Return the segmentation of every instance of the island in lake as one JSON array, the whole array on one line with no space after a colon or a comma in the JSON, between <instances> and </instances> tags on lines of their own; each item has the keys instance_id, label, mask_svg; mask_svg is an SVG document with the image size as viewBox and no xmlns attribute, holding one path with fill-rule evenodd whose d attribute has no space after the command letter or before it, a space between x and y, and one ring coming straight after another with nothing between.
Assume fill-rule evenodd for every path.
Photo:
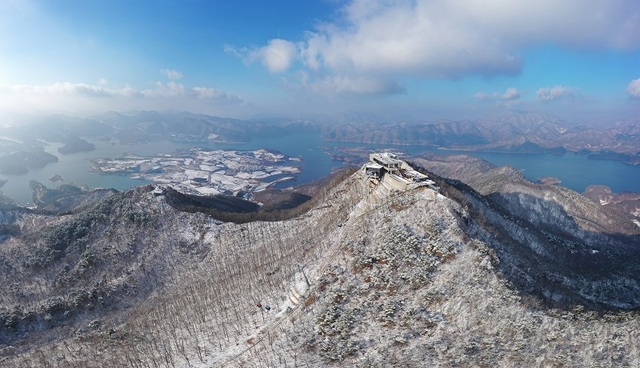
<instances>
[{"instance_id":1,"label":"island in lake","mask_svg":"<svg viewBox=\"0 0 640 368\"><path fill-rule=\"evenodd\" d=\"M95 150L95 145L81 138L72 136L66 138L64 143L65 143L62 147L58 148L58 152L65 155L67 154L71 154L79 152L87 152Z\"/></svg>"},{"instance_id":2,"label":"island in lake","mask_svg":"<svg viewBox=\"0 0 640 368\"><path fill-rule=\"evenodd\" d=\"M58 157L42 150L33 150L31 151L20 151L7 154L0 156L0 174L16 175L20 175L28 173L30 169L40 169L51 163L58 162Z\"/></svg>"},{"instance_id":3,"label":"island in lake","mask_svg":"<svg viewBox=\"0 0 640 368\"><path fill-rule=\"evenodd\" d=\"M295 180L295 174L300 174L300 168L290 163L301 162L300 158L290 157L278 152L264 149L249 151L225 150L207 150L199 148L192 148L169 154L160 154L148 157L128 154L123 157L114 159L97 159L92 161L92 170L102 174L110 174L125 175L135 179L142 179L161 184L169 184L181 192L200 195L208 195L225 194L250 198L253 193L264 190L280 182Z\"/></svg>"}]
</instances>

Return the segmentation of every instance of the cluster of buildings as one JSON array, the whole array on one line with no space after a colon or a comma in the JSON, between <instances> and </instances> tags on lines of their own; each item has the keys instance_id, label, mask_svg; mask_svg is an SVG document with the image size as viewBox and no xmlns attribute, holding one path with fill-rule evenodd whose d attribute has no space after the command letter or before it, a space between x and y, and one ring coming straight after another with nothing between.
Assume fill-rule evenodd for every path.
<instances>
[{"instance_id":1,"label":"cluster of buildings","mask_svg":"<svg viewBox=\"0 0 640 368\"><path fill-rule=\"evenodd\" d=\"M404 161L397 158L395 154L387 152L381 152L377 153L370 153L369 162L363 166L363 171L374 184L382 183L394 189L402 191L413 189L420 187L428 187L434 190L439 190L434 186L435 182L429 179L428 176L417 171Z\"/></svg>"}]
</instances>

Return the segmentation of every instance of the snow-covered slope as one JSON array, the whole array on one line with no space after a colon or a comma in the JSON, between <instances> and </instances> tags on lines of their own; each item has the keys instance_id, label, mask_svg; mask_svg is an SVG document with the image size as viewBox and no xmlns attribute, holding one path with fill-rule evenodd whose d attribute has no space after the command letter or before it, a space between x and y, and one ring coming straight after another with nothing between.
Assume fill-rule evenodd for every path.
<instances>
[{"instance_id":1,"label":"snow-covered slope","mask_svg":"<svg viewBox=\"0 0 640 368\"><path fill-rule=\"evenodd\" d=\"M117 194L79 213L56 217L31 213L4 214L20 231L0 244L2 282L8 285L0 300L0 366L264 367L389 366L553 366L638 365L640 352L635 346L640 329L640 318L633 312L593 311L569 300L561 307L549 307L542 298L524 293L508 281L501 266L502 259L514 266L521 254L517 253L508 259L503 237L494 239L487 224L474 216L483 203L481 198L462 200L473 195L449 183L439 193L427 188L398 192L372 184L359 172L322 193L317 206L292 220L272 222L222 223L204 215L179 212L147 188ZM502 242L497 252L492 241Z\"/></svg>"}]
</instances>

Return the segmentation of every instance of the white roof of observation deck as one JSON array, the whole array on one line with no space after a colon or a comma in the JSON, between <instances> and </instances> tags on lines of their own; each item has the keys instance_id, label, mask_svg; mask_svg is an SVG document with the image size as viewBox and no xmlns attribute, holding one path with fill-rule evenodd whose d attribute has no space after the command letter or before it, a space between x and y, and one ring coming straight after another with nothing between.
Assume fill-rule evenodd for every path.
<instances>
[{"instance_id":1,"label":"white roof of observation deck","mask_svg":"<svg viewBox=\"0 0 640 368\"><path fill-rule=\"evenodd\" d=\"M372 162L376 162L386 167L396 167L401 165L403 161L397 159L395 155L387 152L383 152L385 153L373 153L370 155L370 159Z\"/></svg>"}]
</instances>

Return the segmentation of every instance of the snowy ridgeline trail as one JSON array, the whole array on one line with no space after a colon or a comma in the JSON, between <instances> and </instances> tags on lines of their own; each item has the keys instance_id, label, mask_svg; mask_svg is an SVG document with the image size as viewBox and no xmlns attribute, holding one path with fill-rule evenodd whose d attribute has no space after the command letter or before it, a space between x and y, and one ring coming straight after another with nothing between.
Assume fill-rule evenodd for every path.
<instances>
[{"instance_id":1,"label":"snowy ridgeline trail","mask_svg":"<svg viewBox=\"0 0 640 368\"><path fill-rule=\"evenodd\" d=\"M285 226L294 225L296 236L307 231L320 221L328 222L329 226L323 236L305 246L303 252L313 254L313 256L297 262L279 288L273 292L279 293L263 299L244 309L251 316L254 329L249 329L237 339L236 344L202 362L202 366L222 364L238 364L256 351L261 351L274 339L283 339L282 329L288 329L313 302L319 293L318 287L324 287L324 279L337 260L342 264L348 265L351 257L345 254L345 246L367 232L366 228L371 226L367 217L376 212L388 210L389 206L399 201L406 201L403 206L411 207L411 202L424 200L429 201L445 199L433 190L425 188L405 195L385 187L369 188L366 179L358 172L344 188L337 190L337 196L341 201L331 202L313 211L309 214ZM247 238L253 233L262 231L254 227L268 225L266 224L247 224ZM208 234L208 239L212 242L219 238L219 234ZM267 235L265 240L256 240L255 246L262 241L272 241ZM346 197L350 205L344 207ZM383 231L372 228L371 232ZM418 206L413 210L418 210L424 207ZM265 234L261 234L257 238L262 239ZM340 202L344 206L336 206ZM231 228L236 226L226 224ZM240 233L244 232L241 227Z\"/></svg>"}]
</instances>

